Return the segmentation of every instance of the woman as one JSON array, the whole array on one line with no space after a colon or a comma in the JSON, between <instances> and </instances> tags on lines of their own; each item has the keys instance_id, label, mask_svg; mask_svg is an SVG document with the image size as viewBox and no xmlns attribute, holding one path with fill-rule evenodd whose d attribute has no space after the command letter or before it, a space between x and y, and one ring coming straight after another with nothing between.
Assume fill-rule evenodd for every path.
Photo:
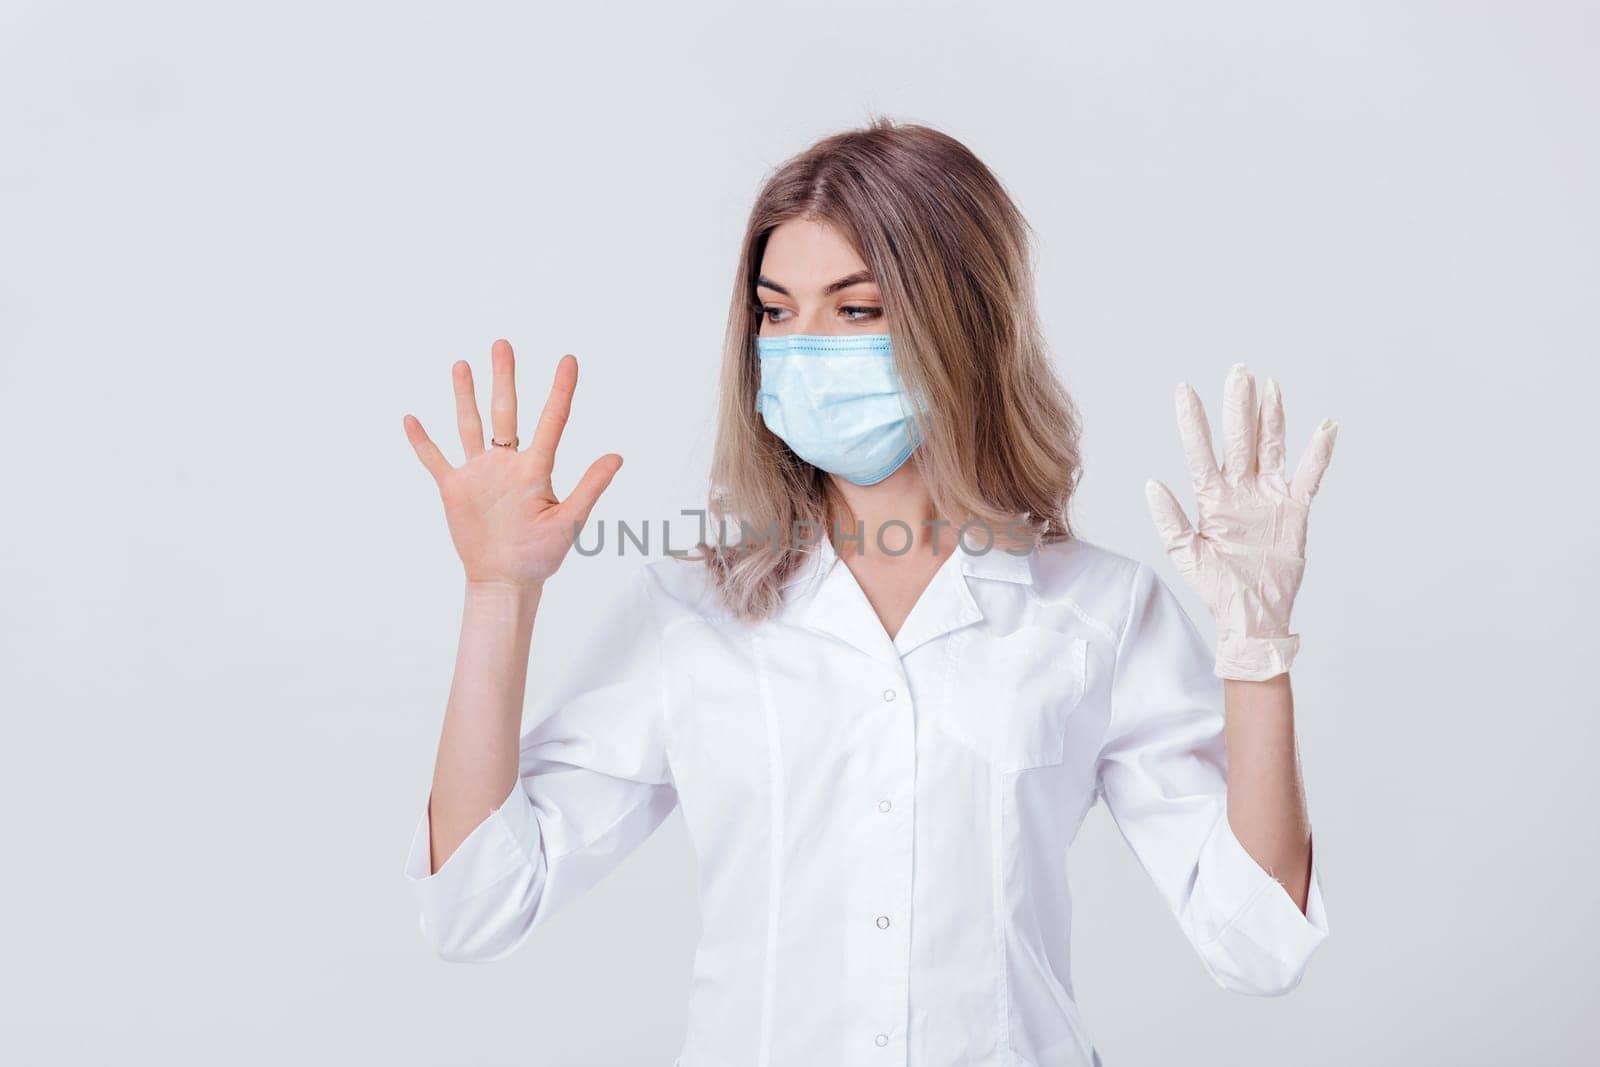
<instances>
[{"instance_id":1,"label":"woman","mask_svg":"<svg viewBox=\"0 0 1600 1067\"><path fill-rule=\"evenodd\" d=\"M881 121L822 141L782 166L761 190L743 242L726 347L710 513L744 536L703 546L695 558L645 562L586 650L560 681L539 680L540 714L519 739L529 647L541 592L622 461L601 457L563 501L550 488L551 465L576 384L576 360L565 355L529 448L519 452L512 349L494 344L491 445L486 448L467 363L453 368L465 464L454 468L409 415L406 434L440 488L467 585L462 637L431 790L406 862L428 940L448 960L496 960L617 865L680 804L698 852L702 925L681 1067L786 1064L1098 1064L1076 1006L1070 975L1068 849L1085 814L1101 798L1217 983L1265 996L1294 988L1327 930L1297 766L1288 670L1299 643L1288 618L1303 566L1307 508L1332 451L1333 423L1320 426L1293 480L1283 478L1283 404L1270 380L1260 401L1242 365L1226 381L1224 462L1217 464L1198 396L1181 386L1177 408L1199 506L1196 530L1164 486L1149 483L1150 505L1171 557L1216 612L1220 647L1208 649L1170 589L1147 566L1072 536L1067 509L1079 471L1076 412L1050 369L1034 311L1027 226L997 180L962 144L928 128Z\"/></svg>"}]
</instances>

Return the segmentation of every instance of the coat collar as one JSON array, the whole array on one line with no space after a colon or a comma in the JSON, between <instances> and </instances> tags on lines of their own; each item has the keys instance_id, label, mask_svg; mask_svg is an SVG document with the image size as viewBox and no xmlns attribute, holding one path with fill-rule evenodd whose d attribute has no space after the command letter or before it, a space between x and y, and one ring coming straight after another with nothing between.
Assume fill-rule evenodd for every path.
<instances>
[{"instance_id":1,"label":"coat collar","mask_svg":"<svg viewBox=\"0 0 1600 1067\"><path fill-rule=\"evenodd\" d=\"M840 558L830 540L825 537L807 551L806 557L783 585L784 602L778 613L779 620L831 635L873 657L898 666L900 658L921 645L947 633L981 621L985 617L972 591L971 580L1002 581L1024 586L1033 585L1032 554L1013 554L999 547L977 552L960 543L934 575L892 641L848 566Z\"/></svg>"}]
</instances>

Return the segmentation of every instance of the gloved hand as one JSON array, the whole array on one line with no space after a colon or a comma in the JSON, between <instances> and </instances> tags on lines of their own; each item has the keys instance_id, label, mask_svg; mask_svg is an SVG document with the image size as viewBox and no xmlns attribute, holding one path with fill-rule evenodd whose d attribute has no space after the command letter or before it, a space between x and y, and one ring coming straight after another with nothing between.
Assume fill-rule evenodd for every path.
<instances>
[{"instance_id":1,"label":"gloved hand","mask_svg":"<svg viewBox=\"0 0 1600 1067\"><path fill-rule=\"evenodd\" d=\"M1178 422L1197 503L1198 529L1192 526L1172 492L1158 480L1147 481L1147 503L1167 551L1179 571L1206 600L1218 627L1215 673L1223 679L1264 680L1288 671L1299 648L1299 635L1290 631L1290 613L1303 576L1309 507L1330 460L1338 424L1327 418L1316 428L1290 483L1283 479L1285 425L1281 391L1270 377L1258 411L1255 382L1243 363L1230 369L1224 392L1224 463L1219 471L1203 406L1193 387L1180 383L1176 397Z\"/></svg>"}]
</instances>

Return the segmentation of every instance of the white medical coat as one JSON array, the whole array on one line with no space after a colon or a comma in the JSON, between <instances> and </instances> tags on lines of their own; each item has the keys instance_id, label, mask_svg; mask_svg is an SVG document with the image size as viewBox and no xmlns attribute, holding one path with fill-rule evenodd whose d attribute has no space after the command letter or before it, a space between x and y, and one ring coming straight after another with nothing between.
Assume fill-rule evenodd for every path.
<instances>
[{"instance_id":1,"label":"white medical coat","mask_svg":"<svg viewBox=\"0 0 1600 1067\"><path fill-rule=\"evenodd\" d=\"M1210 649L1170 589L1148 566L1079 539L1041 546L1026 556L962 547L947 558L892 641L849 570L825 537L785 588L782 610L757 626L738 623L721 608L701 563L662 558L642 565L576 661L543 694L521 741L519 783L434 874L425 805L404 868L420 906L422 933L442 958L494 961L608 873L680 806L699 858L700 935L679 1067L1015 1065L1091 1067L1100 1061L1077 1008L1070 973L1069 847L1085 815L1100 799L1216 983L1244 994L1277 995L1296 987L1328 929L1315 864L1305 913L1239 843L1226 818L1223 692Z\"/></svg>"}]
</instances>

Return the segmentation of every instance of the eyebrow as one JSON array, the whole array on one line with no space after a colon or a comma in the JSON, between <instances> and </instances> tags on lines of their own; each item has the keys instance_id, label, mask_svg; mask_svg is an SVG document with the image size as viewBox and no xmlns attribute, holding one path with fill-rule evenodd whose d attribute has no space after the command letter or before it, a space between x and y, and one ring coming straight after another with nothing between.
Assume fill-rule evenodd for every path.
<instances>
[{"instance_id":1,"label":"eyebrow","mask_svg":"<svg viewBox=\"0 0 1600 1067\"><path fill-rule=\"evenodd\" d=\"M862 270L830 283L823 291L823 295L828 295L853 285L874 281L869 270ZM786 296L792 295L787 289L763 276L759 276L756 283L756 288L767 288Z\"/></svg>"}]
</instances>

